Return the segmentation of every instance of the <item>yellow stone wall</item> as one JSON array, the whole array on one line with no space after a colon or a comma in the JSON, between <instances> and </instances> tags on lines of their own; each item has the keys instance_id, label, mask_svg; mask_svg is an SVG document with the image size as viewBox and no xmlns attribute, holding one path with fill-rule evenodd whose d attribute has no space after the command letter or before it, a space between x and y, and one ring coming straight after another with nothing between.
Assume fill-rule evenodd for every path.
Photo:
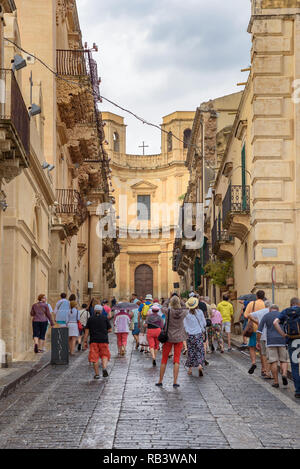
<instances>
[{"instance_id":1,"label":"yellow stone wall","mask_svg":"<svg viewBox=\"0 0 300 469\"><path fill-rule=\"evenodd\" d=\"M300 193L298 181L299 166L297 156L299 149L300 121L299 105L294 101L294 81L300 78L300 53L299 49L300 29L299 19L293 8L299 7L299 2L284 2L263 1L253 3L258 15L251 18L249 31L252 35L251 71L221 169L217 177L215 189L224 199L229 183L241 185L241 169L234 170L241 164L241 152L244 141L246 145L246 156L247 182L250 186L251 213L247 222L244 217L244 222L248 231L243 240L235 238L233 252L235 276L234 288L239 295L264 288L268 298L272 298L271 287L271 272L273 265L276 269L276 284L275 302L282 308L288 305L291 297L300 295L299 241L299 207ZM291 10L274 12L264 11L265 16L260 18L261 8L287 8ZM227 178L221 173L227 163L233 163L233 171Z\"/></svg>"}]
</instances>

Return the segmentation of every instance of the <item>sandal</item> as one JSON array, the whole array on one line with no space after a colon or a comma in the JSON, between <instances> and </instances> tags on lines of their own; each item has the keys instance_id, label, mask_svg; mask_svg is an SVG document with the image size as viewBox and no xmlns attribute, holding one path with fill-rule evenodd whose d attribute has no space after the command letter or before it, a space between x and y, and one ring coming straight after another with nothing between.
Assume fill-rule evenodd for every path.
<instances>
[{"instance_id":1,"label":"sandal","mask_svg":"<svg viewBox=\"0 0 300 469\"><path fill-rule=\"evenodd\" d=\"M190 370L186 373L190 376L192 376L192 371Z\"/></svg>"},{"instance_id":2,"label":"sandal","mask_svg":"<svg viewBox=\"0 0 300 469\"><path fill-rule=\"evenodd\" d=\"M184 355L186 355L188 351L188 349L186 349L181 353Z\"/></svg>"}]
</instances>

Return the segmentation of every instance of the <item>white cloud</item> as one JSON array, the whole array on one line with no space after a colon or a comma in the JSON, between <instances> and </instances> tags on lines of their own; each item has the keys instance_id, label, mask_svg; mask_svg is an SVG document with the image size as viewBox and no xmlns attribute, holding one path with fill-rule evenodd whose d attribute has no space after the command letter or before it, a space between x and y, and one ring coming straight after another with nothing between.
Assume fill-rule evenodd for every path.
<instances>
[{"instance_id":1,"label":"white cloud","mask_svg":"<svg viewBox=\"0 0 300 469\"><path fill-rule=\"evenodd\" d=\"M101 90L102 94L148 120L160 124L163 116L177 110L194 110L203 101L232 92L241 91L236 86L237 81L244 81L245 77L239 70L250 63L250 35L246 32L250 14L250 0L184 0L115 0L105 1L93 0L77 0L80 21L84 40L91 44L95 41L99 46L99 53L94 55L99 65L99 74L102 78ZM118 109L104 103L101 108L125 116L127 126L127 152L132 153L140 153L138 147L144 139L150 145L149 152L153 154L160 152L160 131L145 126Z\"/></svg>"}]
</instances>

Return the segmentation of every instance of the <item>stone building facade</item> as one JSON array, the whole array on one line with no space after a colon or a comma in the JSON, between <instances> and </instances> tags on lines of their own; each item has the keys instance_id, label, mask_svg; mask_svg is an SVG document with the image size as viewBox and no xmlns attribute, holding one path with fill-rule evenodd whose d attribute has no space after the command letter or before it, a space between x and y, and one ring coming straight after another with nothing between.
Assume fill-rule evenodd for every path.
<instances>
[{"instance_id":1,"label":"stone building facade","mask_svg":"<svg viewBox=\"0 0 300 469\"><path fill-rule=\"evenodd\" d=\"M96 230L100 217L97 207L101 202L110 202L108 156L103 147L104 134L101 115L98 109L99 86L95 62L90 51L83 46L75 0L52 0L42 3L38 0L1 1L1 53L0 180L1 184L0 235L1 246L0 259L1 267L0 338L5 341L7 354L14 359L25 359L32 343L31 322L29 312L39 293L45 293L53 307L62 292L75 293L80 304L93 296L109 296L115 284L114 260L118 253L117 240L101 241ZM21 69L13 71L11 62L14 58L16 64L25 59ZM30 116L32 104L37 105L41 112ZM38 57L54 71L58 71L58 77L38 61ZM18 46L31 53L36 57L24 53Z\"/></svg>"},{"instance_id":2,"label":"stone building facade","mask_svg":"<svg viewBox=\"0 0 300 469\"><path fill-rule=\"evenodd\" d=\"M116 202L116 214L119 233L120 255L116 262L116 269L117 287L114 293L117 298L128 298L135 291L140 297L150 293L159 298L167 297L174 288L174 284L179 282L178 274L172 271L172 251L181 200L186 193L188 180L188 171L185 165L189 138L194 117L194 112L175 112L163 118L161 147L163 153L156 155L130 155L126 153L126 128L123 118L114 114L105 112L102 117L105 124L106 138L108 142L107 151L111 159L112 177L112 185ZM145 216L138 216L138 202L150 209ZM164 215L169 210L169 218ZM137 229L139 234L135 236Z\"/></svg>"},{"instance_id":3,"label":"stone building facade","mask_svg":"<svg viewBox=\"0 0 300 469\"><path fill-rule=\"evenodd\" d=\"M300 196L298 183L300 120L299 96L300 60L299 50L300 28L300 2L292 0L252 0L252 13L248 31L252 35L251 68L231 132L226 135L225 149L220 156L219 166L216 172L205 220L206 235L208 240L207 259L214 260L231 258L234 266L234 282L223 288L213 288L209 280L202 278L202 285L210 296L218 302L223 289L229 289L233 300L242 294L264 289L268 298L272 298L272 270L275 284L275 301L281 307L287 306L291 297L300 295L299 239L299 206Z\"/></svg>"},{"instance_id":4,"label":"stone building facade","mask_svg":"<svg viewBox=\"0 0 300 469\"><path fill-rule=\"evenodd\" d=\"M212 187L217 169L225 149L225 143L227 136L230 132L241 97L241 93L236 93L201 104L196 110L192 130L191 139L185 163L189 173L189 182L183 203L182 208L188 204L202 204L202 223L197 229L202 232L199 238L200 242L191 248L186 239L180 238L175 239L173 254L173 269L180 275L180 288L182 292L200 288L205 289L201 275L204 265L208 260L207 252L208 246L207 230L204 231L204 213L207 219L207 205L212 192ZM195 217L196 211L194 209L193 224L197 223Z\"/></svg>"}]
</instances>

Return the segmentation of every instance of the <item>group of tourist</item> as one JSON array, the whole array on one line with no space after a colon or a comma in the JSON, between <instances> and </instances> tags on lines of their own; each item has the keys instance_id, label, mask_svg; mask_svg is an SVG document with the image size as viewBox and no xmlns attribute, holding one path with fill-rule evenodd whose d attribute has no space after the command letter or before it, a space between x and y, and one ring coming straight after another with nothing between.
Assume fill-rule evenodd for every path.
<instances>
[{"instance_id":1,"label":"group of tourist","mask_svg":"<svg viewBox=\"0 0 300 469\"><path fill-rule=\"evenodd\" d=\"M75 353L76 342L79 350L87 348L89 338L89 361L94 364L95 379L99 379L99 359L102 361L103 377L108 376L107 367L110 356L108 335L113 329L117 336L118 356L122 358L126 353L128 336L131 330L135 341L135 349L146 354L151 354L152 366L156 366L158 350L162 351L159 379L156 385L161 387L169 358L173 357L174 368L173 373L173 388L179 387L178 377L181 354L186 355L185 365L188 375L192 375L194 367L201 378L204 374L204 366L208 365L207 354L214 353L217 347L221 354L224 353L223 333L227 336L228 352L232 351L231 342L231 327L234 311L227 295L218 305L211 304L208 297L201 297L192 291L185 302L177 293L173 293L169 299L153 299L151 293L140 299L134 293L128 303L115 300L110 309L107 301L92 300L89 306L84 304L79 311L75 295L71 295L68 300L63 292L53 311L45 295L39 295L37 303L32 306L34 349L35 353L42 353L44 349L45 334L49 323L52 327L56 324L69 328L69 346L71 355ZM272 387L279 388L278 364L280 364L283 386L287 386L288 361L290 357L292 373L296 391L294 396L300 398L299 356L300 334L300 300L293 297L289 308L280 313L278 307L266 299L264 291L258 291L255 300L243 302L244 340L242 347L249 347L251 366L248 373L253 374L256 368L257 351L259 350L262 367L261 376L266 379L273 379ZM113 315L113 328L110 321ZM84 335L83 348L81 342Z\"/></svg>"},{"instance_id":2,"label":"group of tourist","mask_svg":"<svg viewBox=\"0 0 300 469\"><path fill-rule=\"evenodd\" d=\"M82 339L89 317L94 316L97 311L110 319L111 317L111 310L106 299L101 302L95 299L92 299L89 306L85 304L79 309L75 294L71 294L68 299L66 293L61 293L59 301L55 305L54 312L45 294L38 295L38 302L33 305L31 311L33 332L34 348L34 353L42 353L45 351L44 347L46 334L49 324L53 327L68 327L69 333L69 350L71 355L75 354L76 344L78 351L82 350Z\"/></svg>"}]
</instances>

